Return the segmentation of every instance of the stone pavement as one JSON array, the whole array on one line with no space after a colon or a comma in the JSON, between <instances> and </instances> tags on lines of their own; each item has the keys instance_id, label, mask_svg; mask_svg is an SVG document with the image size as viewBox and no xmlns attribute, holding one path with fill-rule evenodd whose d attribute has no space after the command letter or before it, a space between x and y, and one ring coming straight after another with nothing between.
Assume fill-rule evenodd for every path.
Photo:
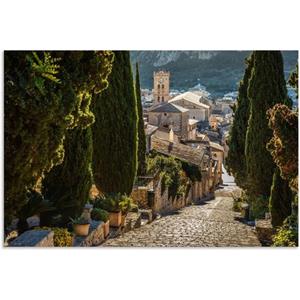
<instances>
[{"instance_id":1,"label":"stone pavement","mask_svg":"<svg viewBox=\"0 0 300 300\"><path fill-rule=\"evenodd\" d=\"M232 209L233 201L231 194L235 187L229 186L216 191L214 199L205 201L196 205L189 206L156 220L151 223L126 233L121 236L107 240L102 246L106 247L110 246L117 247L214 247L262 246L257 238L254 228L247 225L235 218L236 214Z\"/></svg>"}]
</instances>

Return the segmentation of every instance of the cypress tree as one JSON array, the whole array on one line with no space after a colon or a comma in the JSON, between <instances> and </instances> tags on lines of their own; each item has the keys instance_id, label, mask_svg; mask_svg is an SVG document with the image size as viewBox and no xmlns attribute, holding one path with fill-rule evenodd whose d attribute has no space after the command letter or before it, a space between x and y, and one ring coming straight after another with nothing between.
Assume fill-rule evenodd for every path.
<instances>
[{"instance_id":1,"label":"cypress tree","mask_svg":"<svg viewBox=\"0 0 300 300\"><path fill-rule=\"evenodd\" d=\"M290 100L288 99L283 69L283 59L280 51L253 51L253 68L249 82L248 91L248 96L250 100L250 114L246 138L246 144L245 148L247 171L247 180L249 192L255 196L261 195L265 198L269 197L275 165L271 156L266 147L266 145L272 136L272 131L268 126L268 122L266 113L268 109L272 107L277 103L290 103Z\"/></svg>"},{"instance_id":2,"label":"cypress tree","mask_svg":"<svg viewBox=\"0 0 300 300\"><path fill-rule=\"evenodd\" d=\"M228 155L226 159L226 164L229 172L232 173L235 178L237 185L243 188L246 186L246 169L245 146L245 142L249 116L249 101L247 93L248 85L253 65L253 60L251 55L246 61L247 65L245 71L244 76L240 83L238 92L237 105L234 114L234 119L230 134L229 143L229 148Z\"/></svg>"},{"instance_id":3,"label":"cypress tree","mask_svg":"<svg viewBox=\"0 0 300 300\"><path fill-rule=\"evenodd\" d=\"M138 63L136 63L136 78L135 83L136 99L137 103L138 121L138 168L137 175L141 176L146 174L146 140L144 127L143 112L142 104L141 100L140 85L139 72Z\"/></svg>"},{"instance_id":4,"label":"cypress tree","mask_svg":"<svg viewBox=\"0 0 300 300\"><path fill-rule=\"evenodd\" d=\"M76 128L81 123L89 124L93 119L93 115L90 113L85 96L99 92L107 83L106 79L111 67L112 53L108 51L66 51L40 52L10 51L5 53L5 73L4 77L5 93L5 207L5 223L9 224L13 216L18 217L20 211L28 200L26 196L28 190L35 188L37 182L44 174L63 161L64 155L63 143L67 129Z\"/></svg>"},{"instance_id":5,"label":"cypress tree","mask_svg":"<svg viewBox=\"0 0 300 300\"><path fill-rule=\"evenodd\" d=\"M43 182L43 191L45 198L51 202L56 209L55 213L62 215L62 222L67 223L71 217L75 217L81 213L84 206L89 198L89 193L92 183L92 172L91 168L93 147L92 144L92 132L90 126L94 121L94 116L90 108L91 103L93 96L89 91L84 89L78 96L80 100L79 104L79 113L77 117L77 128L67 131L64 143L65 154L63 163L53 168L46 176ZM108 82L106 81L100 86L98 86L97 93L99 93L107 87ZM106 71L106 77L110 74L111 68ZM112 63L112 54L110 57ZM85 55L90 53L88 51ZM94 75L99 76L99 74Z\"/></svg>"},{"instance_id":6,"label":"cypress tree","mask_svg":"<svg viewBox=\"0 0 300 300\"><path fill-rule=\"evenodd\" d=\"M270 199L269 203L269 207L272 218L272 224L274 227L282 225L284 220L291 214L292 210L292 201L293 195L288 182L281 177L280 172L278 168L276 168L273 177L273 183L272 183Z\"/></svg>"},{"instance_id":7,"label":"cypress tree","mask_svg":"<svg viewBox=\"0 0 300 300\"><path fill-rule=\"evenodd\" d=\"M49 174L47 174L43 182L43 193L46 199L50 201L56 209L54 213L62 215L62 220L63 224L67 223L70 217L74 218L80 214L89 198L89 193L92 183L92 171L91 167L93 147L92 146L92 138L91 127L83 129L81 128L77 128L68 132L64 143L65 153L65 157L63 163L53 168Z\"/></svg>"},{"instance_id":8,"label":"cypress tree","mask_svg":"<svg viewBox=\"0 0 300 300\"><path fill-rule=\"evenodd\" d=\"M100 192L108 193L115 192L130 194L132 189L137 169L137 107L132 73L131 69L129 51L114 51L115 57L112 72L109 78L109 87L102 93L98 97L97 101L94 102L93 109L96 119L92 127L94 151L93 158L93 172L95 184Z\"/></svg>"},{"instance_id":9,"label":"cypress tree","mask_svg":"<svg viewBox=\"0 0 300 300\"><path fill-rule=\"evenodd\" d=\"M299 97L298 88L298 65L297 63L296 68L291 74L288 81L289 85L295 89L297 97Z\"/></svg>"}]
</instances>

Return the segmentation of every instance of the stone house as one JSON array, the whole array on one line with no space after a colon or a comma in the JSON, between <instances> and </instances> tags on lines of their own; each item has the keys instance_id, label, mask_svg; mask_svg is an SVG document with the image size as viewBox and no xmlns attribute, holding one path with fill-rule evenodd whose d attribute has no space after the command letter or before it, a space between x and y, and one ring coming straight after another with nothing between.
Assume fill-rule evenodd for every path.
<instances>
[{"instance_id":1,"label":"stone house","mask_svg":"<svg viewBox=\"0 0 300 300\"><path fill-rule=\"evenodd\" d=\"M213 160L217 161L216 162L216 172L214 175L214 185L222 184L222 167L224 160L224 147L219 144L212 142L209 143L212 155Z\"/></svg>"},{"instance_id":2,"label":"stone house","mask_svg":"<svg viewBox=\"0 0 300 300\"><path fill-rule=\"evenodd\" d=\"M175 143L159 138L154 135L152 138L152 149L163 155L172 156L182 161L186 161L196 166L200 166L201 170L201 181L193 182L191 187L188 192L187 195L178 197L178 196L174 199L170 197L168 189L162 190L161 178L158 173L153 176L147 176L140 178L139 183L134 186L131 196L136 204L137 203L140 208L145 209L151 209L154 214L160 213L159 214L168 212L182 208L187 205L191 204L193 201L197 201L209 194L211 190L209 184L210 176L210 158L205 148L200 148L196 149L180 143Z\"/></svg>"},{"instance_id":3,"label":"stone house","mask_svg":"<svg viewBox=\"0 0 300 300\"><path fill-rule=\"evenodd\" d=\"M144 128L146 140L146 151L148 154L151 150L151 141L153 134L157 131L158 127L153 125L151 125L144 121Z\"/></svg>"},{"instance_id":4,"label":"stone house","mask_svg":"<svg viewBox=\"0 0 300 300\"><path fill-rule=\"evenodd\" d=\"M188 122L188 134L187 139L190 140L194 140L196 139L197 131L197 125L198 121L194 119L189 119Z\"/></svg>"},{"instance_id":5,"label":"stone house","mask_svg":"<svg viewBox=\"0 0 300 300\"><path fill-rule=\"evenodd\" d=\"M211 129L215 131L218 129L219 121L216 115L211 115L209 118L209 124Z\"/></svg>"},{"instance_id":6,"label":"stone house","mask_svg":"<svg viewBox=\"0 0 300 300\"><path fill-rule=\"evenodd\" d=\"M157 106L151 107L148 111L148 120L149 124L159 127L163 127L172 128L175 134L181 138L186 139L188 135L188 126L189 114L189 110L172 103L164 103Z\"/></svg>"},{"instance_id":7,"label":"stone house","mask_svg":"<svg viewBox=\"0 0 300 300\"><path fill-rule=\"evenodd\" d=\"M185 92L185 93L178 95L170 100L169 99L169 103L172 103L180 106L189 110L189 117L190 119L194 119L198 121L208 121L210 114L210 106L201 102L201 96L195 94L191 92Z\"/></svg>"},{"instance_id":8,"label":"stone house","mask_svg":"<svg viewBox=\"0 0 300 300\"><path fill-rule=\"evenodd\" d=\"M162 154L169 156L173 156L181 161L185 161L200 168L202 177L201 181L192 183L191 192L189 201L196 201L205 196L209 193L209 187L207 178L207 174L209 170L210 164L210 158L208 153L206 147L199 148L195 148L185 145L181 143L172 143L167 140L164 140L154 137L152 141L152 145L153 149Z\"/></svg>"},{"instance_id":9,"label":"stone house","mask_svg":"<svg viewBox=\"0 0 300 300\"><path fill-rule=\"evenodd\" d=\"M179 143L180 141L179 137L176 135L171 127L160 127L154 132L155 137L165 140L169 140L170 142L174 142Z\"/></svg>"}]
</instances>

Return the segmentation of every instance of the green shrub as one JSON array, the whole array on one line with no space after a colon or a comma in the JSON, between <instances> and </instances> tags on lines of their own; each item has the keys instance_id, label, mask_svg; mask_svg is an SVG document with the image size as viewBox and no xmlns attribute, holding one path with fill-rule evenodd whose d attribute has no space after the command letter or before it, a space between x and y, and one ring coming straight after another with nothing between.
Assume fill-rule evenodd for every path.
<instances>
[{"instance_id":1,"label":"green shrub","mask_svg":"<svg viewBox=\"0 0 300 300\"><path fill-rule=\"evenodd\" d=\"M119 204L119 194L109 193L111 194L104 195L106 196L99 197L95 200L94 207L103 209L109 212L116 212L120 211Z\"/></svg>"},{"instance_id":2,"label":"green shrub","mask_svg":"<svg viewBox=\"0 0 300 300\"><path fill-rule=\"evenodd\" d=\"M88 220L82 216L81 216L74 218L70 218L71 222L73 223L71 224L80 225L84 225L89 224L89 220Z\"/></svg>"},{"instance_id":3,"label":"green shrub","mask_svg":"<svg viewBox=\"0 0 300 300\"><path fill-rule=\"evenodd\" d=\"M242 206L241 206L243 202L241 198L233 198L234 202L233 200L233 211L238 212L242 212Z\"/></svg>"},{"instance_id":4,"label":"green shrub","mask_svg":"<svg viewBox=\"0 0 300 300\"><path fill-rule=\"evenodd\" d=\"M96 221L100 221L107 222L107 221L109 217L109 216L108 212L100 208L94 208L91 213L91 218Z\"/></svg>"},{"instance_id":5,"label":"green shrub","mask_svg":"<svg viewBox=\"0 0 300 300\"><path fill-rule=\"evenodd\" d=\"M253 219L260 219L265 217L265 213L269 211L268 204L269 206L269 202L268 197L258 196L251 196L249 197L250 213L250 218Z\"/></svg>"},{"instance_id":6,"label":"green shrub","mask_svg":"<svg viewBox=\"0 0 300 300\"><path fill-rule=\"evenodd\" d=\"M243 212L243 205L245 204L249 204L250 200L248 195L243 190L241 193L236 191L232 193L233 201L233 211L238 212Z\"/></svg>"},{"instance_id":7,"label":"green shrub","mask_svg":"<svg viewBox=\"0 0 300 300\"><path fill-rule=\"evenodd\" d=\"M297 216L289 216L284 222L282 226L277 229L276 233L273 237L273 246L280 247L297 247L298 245L298 223Z\"/></svg>"},{"instance_id":8,"label":"green shrub","mask_svg":"<svg viewBox=\"0 0 300 300\"><path fill-rule=\"evenodd\" d=\"M138 205L134 203L133 204L132 202L130 211L133 212L138 212Z\"/></svg>"},{"instance_id":9,"label":"green shrub","mask_svg":"<svg viewBox=\"0 0 300 300\"><path fill-rule=\"evenodd\" d=\"M132 209L133 202L132 198L129 197L125 195L121 195L120 193L109 193L105 195L105 196L97 198L94 203L94 207L96 208L100 208L110 212L117 212L121 211L124 214L130 211L131 207Z\"/></svg>"},{"instance_id":10,"label":"green shrub","mask_svg":"<svg viewBox=\"0 0 300 300\"><path fill-rule=\"evenodd\" d=\"M132 198L125 195L122 195L120 199L119 206L122 213L122 214L126 214L127 213L131 210L133 203L133 202Z\"/></svg>"},{"instance_id":11,"label":"green shrub","mask_svg":"<svg viewBox=\"0 0 300 300\"><path fill-rule=\"evenodd\" d=\"M169 190L169 195L174 198L177 196L184 196L186 193L190 183L190 181L196 180L200 178L198 173L196 169L186 164L184 169L181 161L172 156L169 157L158 154L154 152L147 158L147 169L150 174L155 174L159 172L161 180L162 187L161 191L164 192L167 187ZM191 178L188 177L185 170L189 170Z\"/></svg>"},{"instance_id":12,"label":"green shrub","mask_svg":"<svg viewBox=\"0 0 300 300\"><path fill-rule=\"evenodd\" d=\"M35 230L50 230L54 232L54 246L57 247L71 247L72 245L72 235L66 228L52 227L36 227Z\"/></svg>"}]
</instances>

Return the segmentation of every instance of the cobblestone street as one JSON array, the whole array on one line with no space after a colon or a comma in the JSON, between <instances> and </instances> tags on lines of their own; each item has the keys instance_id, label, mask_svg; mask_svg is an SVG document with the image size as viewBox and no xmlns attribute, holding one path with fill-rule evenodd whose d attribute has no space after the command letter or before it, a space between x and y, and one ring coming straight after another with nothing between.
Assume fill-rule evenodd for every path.
<instances>
[{"instance_id":1,"label":"cobblestone street","mask_svg":"<svg viewBox=\"0 0 300 300\"><path fill-rule=\"evenodd\" d=\"M228 186L223 189L216 191L214 199L203 202L197 205L189 206L156 220L151 223L126 233L119 237L107 240L103 246L130 247L204 247L208 246L215 247L261 246L256 236L254 228L244 224L235 218L235 214L232 210L233 199L231 196L231 192L234 186Z\"/></svg>"}]
</instances>

